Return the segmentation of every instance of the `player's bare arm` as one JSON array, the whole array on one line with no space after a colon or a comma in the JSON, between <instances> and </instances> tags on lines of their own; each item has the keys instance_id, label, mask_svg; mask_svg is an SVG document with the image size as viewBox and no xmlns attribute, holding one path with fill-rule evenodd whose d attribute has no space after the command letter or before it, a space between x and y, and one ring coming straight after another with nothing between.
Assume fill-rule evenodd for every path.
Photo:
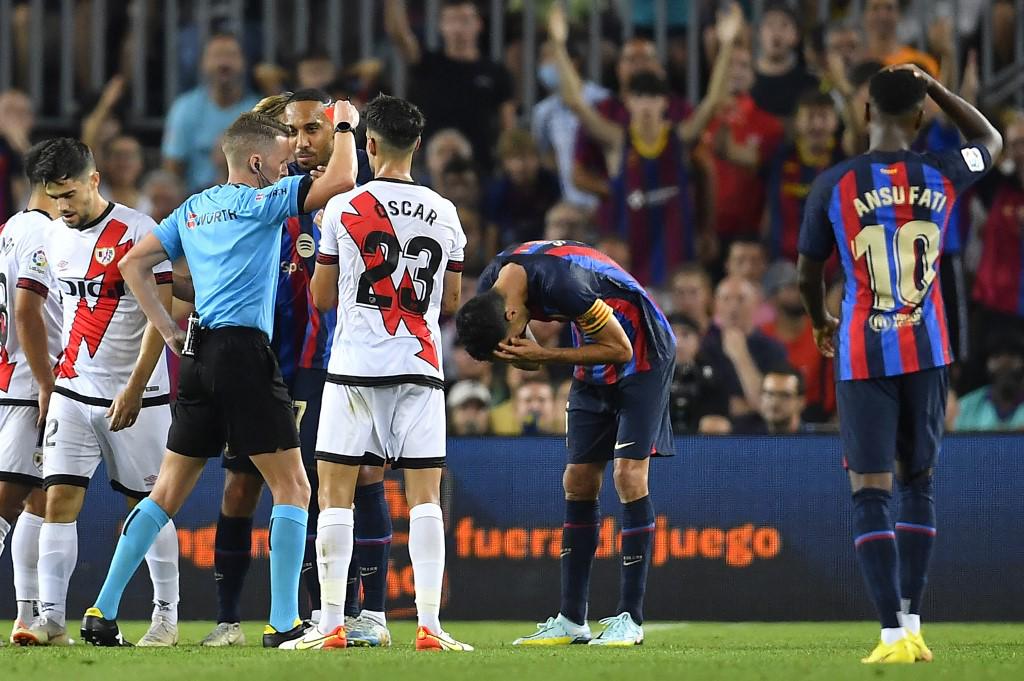
<instances>
[{"instance_id":1,"label":"player's bare arm","mask_svg":"<svg viewBox=\"0 0 1024 681\"><path fill-rule=\"evenodd\" d=\"M153 276L153 267L168 259L168 255L157 237L150 232L123 257L118 265L122 275L149 321L173 352L180 355L184 339L184 333L175 323L171 316L169 303L165 305L160 290ZM170 286L164 285L167 289L166 296L171 293Z\"/></svg>"},{"instance_id":2,"label":"player's bare arm","mask_svg":"<svg viewBox=\"0 0 1024 681\"><path fill-rule=\"evenodd\" d=\"M507 339L499 344L494 356L501 361L514 362L518 361L535 362L539 364L571 364L583 366L607 364L622 364L631 360L633 355L632 347L628 337L607 304L600 300L595 302L595 307L577 322L590 342L576 348L550 348L539 345L536 341L525 337Z\"/></svg>"},{"instance_id":3,"label":"player's bare arm","mask_svg":"<svg viewBox=\"0 0 1024 681\"><path fill-rule=\"evenodd\" d=\"M625 141L625 132L622 127L604 118L584 99L582 82L572 63L566 47L566 41L568 37L568 25L564 12L556 2L548 16L548 33L553 49L559 76L560 94L566 105L576 113L584 129L606 150L615 150L621 148Z\"/></svg>"},{"instance_id":4,"label":"player's bare arm","mask_svg":"<svg viewBox=\"0 0 1024 681\"><path fill-rule=\"evenodd\" d=\"M743 34L744 20L742 10L737 2L733 2L727 11L719 13L716 27L719 49L714 64L707 94L689 117L677 126L677 133L681 140L688 145L695 143L710 123L717 109L727 94L728 73L734 48Z\"/></svg>"},{"instance_id":5,"label":"player's bare arm","mask_svg":"<svg viewBox=\"0 0 1024 681\"><path fill-rule=\"evenodd\" d=\"M302 208L304 212L311 212L325 206L329 199L336 195L354 189L358 169L354 135L354 130L359 124L359 112L349 101L339 101L334 104L334 122L336 126L343 123L347 123L351 132L334 132L334 151L322 176L314 179L307 194Z\"/></svg>"},{"instance_id":6,"label":"player's bare arm","mask_svg":"<svg viewBox=\"0 0 1024 681\"><path fill-rule=\"evenodd\" d=\"M455 314L459 307L461 300L462 272L445 271L444 275L443 286L443 293L441 303L441 312L446 315L451 315Z\"/></svg>"},{"instance_id":7,"label":"player's bare arm","mask_svg":"<svg viewBox=\"0 0 1024 681\"><path fill-rule=\"evenodd\" d=\"M115 432L133 426L142 408L143 395L152 374L164 351L164 341L150 322L145 329L139 355L134 368L125 387L114 400L106 415L110 422L110 431ZM161 284L156 286L159 298L166 311L170 314L172 303L172 284Z\"/></svg>"},{"instance_id":8,"label":"player's bare arm","mask_svg":"<svg viewBox=\"0 0 1024 681\"><path fill-rule=\"evenodd\" d=\"M913 72L917 78L925 80L928 94L968 141L982 145L988 150L991 158L996 159L1002 151L1003 141L1001 135L988 119L975 107L917 66L910 63L889 67L893 70L907 70Z\"/></svg>"},{"instance_id":9,"label":"player's bare arm","mask_svg":"<svg viewBox=\"0 0 1024 681\"><path fill-rule=\"evenodd\" d=\"M337 308L338 302L338 290L339 266L335 264L328 264L318 263L310 283L310 289L315 307L323 313Z\"/></svg>"},{"instance_id":10,"label":"player's bare arm","mask_svg":"<svg viewBox=\"0 0 1024 681\"><path fill-rule=\"evenodd\" d=\"M825 305L824 262L816 260L800 253L798 260L798 283L804 306L812 322L814 339L822 355L830 358L835 356L834 336L838 327L838 320L828 312Z\"/></svg>"},{"instance_id":11,"label":"player's bare arm","mask_svg":"<svg viewBox=\"0 0 1024 681\"><path fill-rule=\"evenodd\" d=\"M38 402L39 409L38 426L42 427L45 423L50 397L53 391L54 381L53 367L48 352L47 331L43 311L47 297L28 289L20 288L16 290L15 309L15 321L18 337L22 343L22 348L39 389Z\"/></svg>"}]
</instances>

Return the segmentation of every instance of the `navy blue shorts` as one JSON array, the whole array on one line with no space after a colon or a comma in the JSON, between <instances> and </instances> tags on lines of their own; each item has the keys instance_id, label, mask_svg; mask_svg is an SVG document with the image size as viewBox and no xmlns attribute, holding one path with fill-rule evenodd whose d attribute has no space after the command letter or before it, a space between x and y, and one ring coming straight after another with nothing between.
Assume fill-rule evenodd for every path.
<instances>
[{"instance_id":1,"label":"navy blue shorts","mask_svg":"<svg viewBox=\"0 0 1024 681\"><path fill-rule=\"evenodd\" d=\"M597 385L574 380L569 395L567 411L567 443L570 463L585 463L606 462L615 458L642 460L650 456L673 456L671 423L669 413L669 393L674 366L671 362L667 367L654 367L647 371L629 376L612 385Z\"/></svg>"},{"instance_id":2,"label":"navy blue shorts","mask_svg":"<svg viewBox=\"0 0 1024 681\"><path fill-rule=\"evenodd\" d=\"M948 388L948 372L945 366L896 376L840 381L836 385L838 410L845 468L858 473L876 473L893 472L895 462L900 462L906 474L911 476L933 467L937 460L944 428Z\"/></svg>"},{"instance_id":3,"label":"navy blue shorts","mask_svg":"<svg viewBox=\"0 0 1024 681\"><path fill-rule=\"evenodd\" d=\"M291 392L298 427L303 464L308 471L316 469L315 448L319 422L323 389L326 378L326 370L298 369ZM261 475L249 457L232 457L228 451L222 458L222 467L235 472Z\"/></svg>"}]
</instances>

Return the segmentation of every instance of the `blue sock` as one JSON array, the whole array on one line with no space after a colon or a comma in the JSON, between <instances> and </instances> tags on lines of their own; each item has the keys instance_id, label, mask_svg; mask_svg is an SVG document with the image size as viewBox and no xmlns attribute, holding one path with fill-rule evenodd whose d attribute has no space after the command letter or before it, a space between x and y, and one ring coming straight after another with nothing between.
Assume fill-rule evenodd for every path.
<instances>
[{"instance_id":1,"label":"blue sock","mask_svg":"<svg viewBox=\"0 0 1024 681\"><path fill-rule=\"evenodd\" d=\"M622 562L620 578L620 601L616 613L628 612L637 624L643 624L643 604L655 525L655 516L652 502L649 495L640 499L624 504L621 537Z\"/></svg>"},{"instance_id":2,"label":"blue sock","mask_svg":"<svg viewBox=\"0 0 1024 681\"><path fill-rule=\"evenodd\" d=\"M146 497L127 516L105 580L95 604L105 619L116 619L121 598L128 582L134 574L161 529L170 519L161 507L150 499Z\"/></svg>"},{"instance_id":3,"label":"blue sock","mask_svg":"<svg viewBox=\"0 0 1024 681\"><path fill-rule=\"evenodd\" d=\"M560 614L577 624L581 625L586 621L590 579L593 560L599 541L600 516L598 501L573 501L567 500L563 528L561 558L561 597Z\"/></svg>"},{"instance_id":4,"label":"blue sock","mask_svg":"<svg viewBox=\"0 0 1024 681\"><path fill-rule=\"evenodd\" d=\"M899 556L901 593L902 598L909 601L909 614L919 615L922 597L926 586L928 568L936 535L936 521L931 473L927 472L906 483L899 485L900 502L898 520L895 524Z\"/></svg>"},{"instance_id":5,"label":"blue sock","mask_svg":"<svg viewBox=\"0 0 1024 681\"><path fill-rule=\"evenodd\" d=\"M359 559L352 561L358 565L358 578L362 586L362 608L374 612L385 612L389 558L392 539L392 523L385 495L384 482L380 482L355 488L354 530L354 555Z\"/></svg>"},{"instance_id":6,"label":"blue sock","mask_svg":"<svg viewBox=\"0 0 1024 681\"><path fill-rule=\"evenodd\" d=\"M240 599L243 586L251 561L251 546L252 518L227 517L221 514L218 519L215 537L214 572L217 587L218 609L217 622L235 623L241 621L240 608Z\"/></svg>"},{"instance_id":7,"label":"blue sock","mask_svg":"<svg viewBox=\"0 0 1024 681\"><path fill-rule=\"evenodd\" d=\"M321 609L321 597L316 548L316 534L318 525L319 507L317 488L317 480L315 474L308 474L311 485L311 492L306 529L306 536L302 568L302 582L305 588L311 610Z\"/></svg>"},{"instance_id":8,"label":"blue sock","mask_svg":"<svg viewBox=\"0 0 1024 681\"><path fill-rule=\"evenodd\" d=\"M882 628L898 628L900 624L898 616L901 606L899 584L899 562L893 526L889 510L890 492L874 488L864 488L853 495L855 514L855 548L862 573L875 605Z\"/></svg>"},{"instance_id":9,"label":"blue sock","mask_svg":"<svg viewBox=\"0 0 1024 681\"><path fill-rule=\"evenodd\" d=\"M269 623L277 632L285 632L294 628L298 619L298 588L305 546L307 514L305 509L289 505L274 505L272 509L270 533L271 595L271 609Z\"/></svg>"},{"instance_id":10,"label":"blue sock","mask_svg":"<svg viewBox=\"0 0 1024 681\"><path fill-rule=\"evenodd\" d=\"M361 604L358 553L354 548L350 561L347 578L346 590L345 613L345 617L356 617L360 614Z\"/></svg>"}]
</instances>

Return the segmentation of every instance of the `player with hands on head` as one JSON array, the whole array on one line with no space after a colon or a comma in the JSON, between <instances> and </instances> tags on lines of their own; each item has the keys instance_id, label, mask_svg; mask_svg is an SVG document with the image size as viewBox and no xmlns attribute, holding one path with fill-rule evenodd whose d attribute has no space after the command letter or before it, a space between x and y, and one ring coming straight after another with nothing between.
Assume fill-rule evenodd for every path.
<instances>
[{"instance_id":1,"label":"player with hands on head","mask_svg":"<svg viewBox=\"0 0 1024 681\"><path fill-rule=\"evenodd\" d=\"M869 150L822 173L811 187L799 240L799 285L820 351L836 360L836 389L844 460L853 492L856 554L881 623L881 641L863 663L908 663L933 659L921 633L921 606L936 529L932 476L944 426L951 352L937 265L951 213L960 194L990 170L1002 147L1001 135L979 111L915 65L903 64L885 68L871 78L865 112L870 138ZM919 154L910 150L922 121L928 96L957 127L968 143L948 152ZM824 305L823 264L835 249L846 277L840 319L833 318ZM894 476L900 501L895 523L890 513Z\"/></svg>"}]
</instances>

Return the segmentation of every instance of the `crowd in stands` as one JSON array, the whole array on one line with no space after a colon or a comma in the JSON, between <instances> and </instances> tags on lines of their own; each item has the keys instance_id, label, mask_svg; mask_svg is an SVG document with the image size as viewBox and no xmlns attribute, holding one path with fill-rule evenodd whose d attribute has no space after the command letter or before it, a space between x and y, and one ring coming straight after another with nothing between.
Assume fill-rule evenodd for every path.
<instances>
[{"instance_id":1,"label":"crowd in stands","mask_svg":"<svg viewBox=\"0 0 1024 681\"><path fill-rule=\"evenodd\" d=\"M678 338L671 413L676 433L799 433L836 429L833 364L819 355L799 296L794 263L804 200L815 177L841 159L868 149L863 115L868 79L884 65L913 61L970 100L978 100L981 2L960 1L959 32L952 31L952 20L937 11L924 28L899 0L834 1L828 24L815 24L818 2L765 0L756 26L749 21L751 3L699 2L702 24L700 100L686 101L686 13L671 12L667 60L660 62L643 2L633 2L635 37L623 42L615 22L603 21L603 83L585 80L585 4L569 3L569 13L538 11L537 82L543 97L528 111L522 104L521 41L509 41L502 63L487 58L484 8L469 0L444 0L439 15L440 48L426 48L421 3L384 0L375 41L407 63L408 94L428 119L416 177L454 202L467 236L463 300L475 292L476 278L494 255L508 245L535 239L581 240L601 249L656 294ZM318 47L286 64L255 63L249 41L227 33L212 33L193 66L199 79L170 106L159 145L128 124L125 74L114 74L83 116L77 134L94 150L106 197L147 212L159 222L188 194L225 180L226 165L217 140L229 123L265 95L311 87L359 102L390 86L378 59L341 66ZM972 193L961 197L945 238L941 278L956 359L947 423L953 430L1024 430L1024 111L988 110L1005 133L1005 157ZM562 435L571 368L531 372L476 361L454 344L451 323L444 324L450 432L455 435ZM0 93L0 223L26 199L19 158L31 143L49 132L36 128L32 101L19 89ZM927 111L917 148L937 150L959 144L958 133L934 108ZM995 60L1009 60L1012 50L1013 3L998 0L993 7ZM540 344L566 344L572 338L565 324L535 322L531 327ZM834 262L829 296L836 313L842 285Z\"/></svg>"}]
</instances>

